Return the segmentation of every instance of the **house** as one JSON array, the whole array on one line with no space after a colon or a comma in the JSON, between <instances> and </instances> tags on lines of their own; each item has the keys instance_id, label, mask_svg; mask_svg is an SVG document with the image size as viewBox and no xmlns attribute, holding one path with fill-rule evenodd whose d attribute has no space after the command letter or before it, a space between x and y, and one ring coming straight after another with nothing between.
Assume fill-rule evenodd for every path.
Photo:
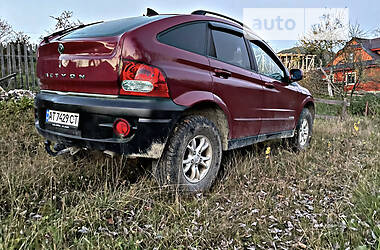
<instances>
[{"instance_id":1,"label":"house","mask_svg":"<svg viewBox=\"0 0 380 250\"><path fill-rule=\"evenodd\" d=\"M358 83L355 90L361 92L371 92L376 93L380 92L380 37L372 39L354 38L347 42L344 48L337 52L334 58L324 69L328 75L332 75L332 83L343 84L345 91L351 91L356 83Z\"/></svg>"}]
</instances>

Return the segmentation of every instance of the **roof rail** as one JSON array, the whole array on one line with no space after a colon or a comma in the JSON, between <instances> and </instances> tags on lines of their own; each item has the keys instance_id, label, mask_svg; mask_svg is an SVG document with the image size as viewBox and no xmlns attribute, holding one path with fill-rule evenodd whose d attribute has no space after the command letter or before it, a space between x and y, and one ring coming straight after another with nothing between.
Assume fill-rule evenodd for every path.
<instances>
[{"instance_id":1,"label":"roof rail","mask_svg":"<svg viewBox=\"0 0 380 250\"><path fill-rule=\"evenodd\" d=\"M229 20L239 24L240 26L245 27L246 27L242 22L238 21L237 20L227 16L214 12L203 10L198 10L194 11L190 14L199 15L204 15L209 14L221 17Z\"/></svg>"}]
</instances>

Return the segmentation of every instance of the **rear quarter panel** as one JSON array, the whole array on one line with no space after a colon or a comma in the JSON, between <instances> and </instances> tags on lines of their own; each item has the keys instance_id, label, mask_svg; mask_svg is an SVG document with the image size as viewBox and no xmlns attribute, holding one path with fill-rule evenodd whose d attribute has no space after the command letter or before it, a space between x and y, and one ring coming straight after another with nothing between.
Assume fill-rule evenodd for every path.
<instances>
[{"instance_id":1,"label":"rear quarter panel","mask_svg":"<svg viewBox=\"0 0 380 250\"><path fill-rule=\"evenodd\" d=\"M192 21L194 18L182 16L180 17L173 17L157 21L139 28L135 30L125 34L124 38L122 54L122 59L141 61L155 66L161 69L165 73L171 98L178 104L187 106L192 104L186 98L181 96L191 91L196 91L195 94L196 95L203 91L202 96L209 95L209 99L212 100L212 89L209 63L207 57L190 52L168 45L159 42L156 37L159 33L175 25L183 23L185 21Z\"/></svg>"}]
</instances>

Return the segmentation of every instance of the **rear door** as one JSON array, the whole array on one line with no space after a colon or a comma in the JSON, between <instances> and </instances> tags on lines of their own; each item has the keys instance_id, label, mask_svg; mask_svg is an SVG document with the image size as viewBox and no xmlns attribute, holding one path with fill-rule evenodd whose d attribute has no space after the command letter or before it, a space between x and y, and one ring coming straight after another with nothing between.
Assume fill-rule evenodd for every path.
<instances>
[{"instance_id":1,"label":"rear door","mask_svg":"<svg viewBox=\"0 0 380 250\"><path fill-rule=\"evenodd\" d=\"M249 41L249 43L256 63L257 71L260 75L261 79L261 83L264 87L264 91L262 107L262 122L260 132L260 134L265 134L283 131L292 130L295 125L295 121L297 105L297 87L290 84L286 81L288 74L279 60L271 50L263 43L257 40Z\"/></svg>"},{"instance_id":2,"label":"rear door","mask_svg":"<svg viewBox=\"0 0 380 250\"><path fill-rule=\"evenodd\" d=\"M199 93L204 97L208 99L212 99L212 82L209 70L209 62L206 56L207 32L207 22L201 21L182 23L160 33L156 38L160 43L158 47L152 49L149 54L154 60L154 64L160 66L166 74L168 84L171 96L177 104L186 105L191 105L195 98L200 98ZM145 48L144 51L148 50L151 48Z\"/></svg>"},{"instance_id":3,"label":"rear door","mask_svg":"<svg viewBox=\"0 0 380 250\"><path fill-rule=\"evenodd\" d=\"M251 63L246 43L241 30L235 27L226 24L214 22L210 22L210 40L208 52L213 83L213 93L217 96L227 105L233 119L232 124L231 137L236 138L256 135L259 133L261 124L261 105L263 101L263 88L260 84L260 75L252 71Z\"/></svg>"}]
</instances>

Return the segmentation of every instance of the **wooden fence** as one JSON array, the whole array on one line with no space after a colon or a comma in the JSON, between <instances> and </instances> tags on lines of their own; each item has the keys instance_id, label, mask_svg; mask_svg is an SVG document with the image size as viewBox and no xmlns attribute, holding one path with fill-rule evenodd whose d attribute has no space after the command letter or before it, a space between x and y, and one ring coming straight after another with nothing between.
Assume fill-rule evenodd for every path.
<instances>
[{"instance_id":1,"label":"wooden fence","mask_svg":"<svg viewBox=\"0 0 380 250\"><path fill-rule=\"evenodd\" d=\"M0 44L0 86L5 89L14 89L18 88L34 90L38 88L38 80L36 76L36 45L17 44L10 43L6 44Z\"/></svg>"}]
</instances>

